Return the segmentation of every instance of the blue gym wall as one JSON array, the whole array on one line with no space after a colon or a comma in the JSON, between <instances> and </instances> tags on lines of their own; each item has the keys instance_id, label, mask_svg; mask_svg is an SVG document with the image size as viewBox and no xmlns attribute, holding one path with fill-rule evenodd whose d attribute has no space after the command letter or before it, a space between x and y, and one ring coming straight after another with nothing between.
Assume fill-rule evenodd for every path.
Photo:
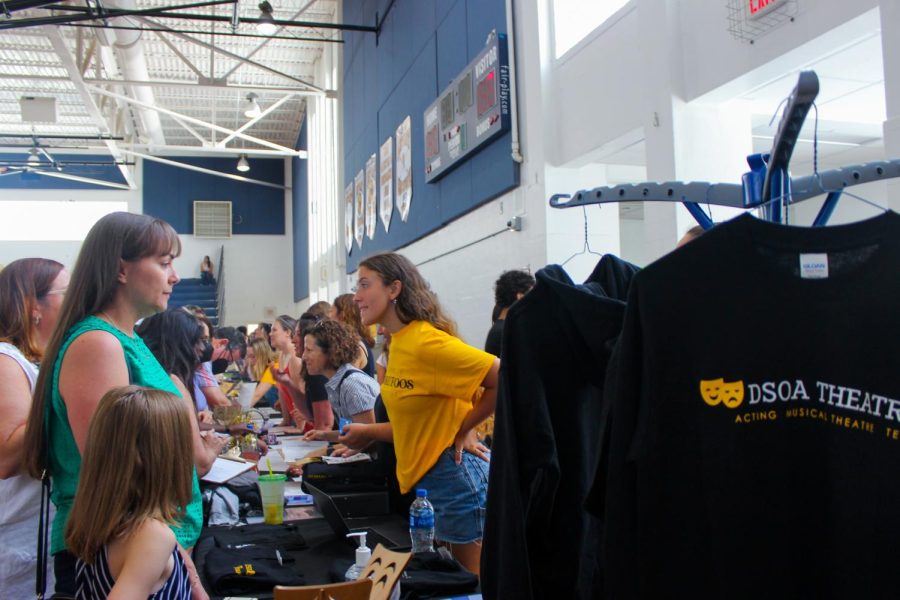
<instances>
[{"instance_id":1,"label":"blue gym wall","mask_svg":"<svg viewBox=\"0 0 900 600\"><path fill-rule=\"evenodd\" d=\"M344 37L344 179L340 196L343 203L343 190L365 166L365 162L396 129L408 114L411 118L413 192L408 220L403 223L395 207L388 234L379 219L374 240L364 237L362 248L355 244L347 260L347 273L353 272L361 259L378 251L395 249L415 241L478 206L517 186L519 182L518 164L512 161L510 133L503 135L435 183L426 184L424 171L423 111L483 47L490 30L506 33L505 0L395 0L385 20L377 44L375 33L345 32ZM382 16L392 0L352 0L344 3L344 23L372 25L376 20L376 12ZM394 164L397 151L395 139Z\"/></svg>"},{"instance_id":2,"label":"blue gym wall","mask_svg":"<svg viewBox=\"0 0 900 600\"><path fill-rule=\"evenodd\" d=\"M29 173L19 173L0 176L0 189L36 189L59 190L110 190L114 188L103 186ZM65 155L53 153L53 158L62 163L69 161L82 161L111 163L103 165L69 165L64 168L64 173L122 184L127 184L118 167L112 165L112 158L108 155ZM26 161L29 154L22 154L2 154L0 158L12 161ZM45 162L43 166L46 171L49 164Z\"/></svg>"},{"instance_id":3,"label":"blue gym wall","mask_svg":"<svg viewBox=\"0 0 900 600\"><path fill-rule=\"evenodd\" d=\"M193 234L193 200L232 201L233 229L234 235L258 234L285 235L284 190L220 177L146 160L143 164L143 213L166 220L181 234ZM280 159L250 159L251 170L245 176L284 186L284 161ZM217 171L245 175L236 171L234 158L171 157L171 160Z\"/></svg>"},{"instance_id":4,"label":"blue gym wall","mask_svg":"<svg viewBox=\"0 0 900 600\"><path fill-rule=\"evenodd\" d=\"M308 163L306 159L292 158L292 209L293 243L293 279L294 301L298 302L309 295L309 230L307 217L308 213ZM307 135L307 124L304 118L295 149L302 150L308 150Z\"/></svg>"}]
</instances>

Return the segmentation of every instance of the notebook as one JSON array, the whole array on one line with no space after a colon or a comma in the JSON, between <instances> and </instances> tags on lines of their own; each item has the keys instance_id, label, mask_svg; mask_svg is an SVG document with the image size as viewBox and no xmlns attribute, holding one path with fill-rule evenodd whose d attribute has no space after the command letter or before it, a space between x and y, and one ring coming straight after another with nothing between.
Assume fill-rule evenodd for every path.
<instances>
[{"instance_id":1,"label":"notebook","mask_svg":"<svg viewBox=\"0 0 900 600\"><path fill-rule=\"evenodd\" d=\"M257 463L240 460L227 459L221 456L216 458L212 467L208 473L201 478L204 482L216 483L221 484L255 467Z\"/></svg>"}]
</instances>

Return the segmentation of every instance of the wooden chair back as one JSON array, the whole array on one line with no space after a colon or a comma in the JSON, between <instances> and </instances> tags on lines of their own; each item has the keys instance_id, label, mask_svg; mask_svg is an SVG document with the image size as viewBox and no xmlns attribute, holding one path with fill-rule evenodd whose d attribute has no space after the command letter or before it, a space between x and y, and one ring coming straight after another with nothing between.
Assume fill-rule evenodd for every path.
<instances>
[{"instance_id":1,"label":"wooden chair back","mask_svg":"<svg viewBox=\"0 0 900 600\"><path fill-rule=\"evenodd\" d=\"M375 549L368 564L361 574L359 580L365 579L373 581L373 585L370 593L369 600L388 600L394 586L411 558L411 552L402 553L389 550L379 543Z\"/></svg>"},{"instance_id":2,"label":"wooden chair back","mask_svg":"<svg viewBox=\"0 0 900 600\"><path fill-rule=\"evenodd\" d=\"M276 586L273 591L274 600L369 600L374 583L368 579L358 579L360 580L324 585L296 586Z\"/></svg>"}]
</instances>

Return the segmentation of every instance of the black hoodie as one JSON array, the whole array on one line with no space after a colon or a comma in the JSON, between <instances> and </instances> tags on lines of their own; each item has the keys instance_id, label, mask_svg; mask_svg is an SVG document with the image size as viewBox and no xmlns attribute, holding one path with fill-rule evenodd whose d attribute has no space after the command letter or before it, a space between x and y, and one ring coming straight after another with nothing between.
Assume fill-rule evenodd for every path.
<instances>
[{"instance_id":1,"label":"black hoodie","mask_svg":"<svg viewBox=\"0 0 900 600\"><path fill-rule=\"evenodd\" d=\"M561 267L553 264L537 272L535 287L510 308L504 329L503 348L482 556L482 593L487 599L590 598L600 595L599 521L582 508L595 470L598 440L602 424L602 389L609 352L621 328L628 285L637 268L609 254L602 259L584 285L575 285Z\"/></svg>"}]
</instances>

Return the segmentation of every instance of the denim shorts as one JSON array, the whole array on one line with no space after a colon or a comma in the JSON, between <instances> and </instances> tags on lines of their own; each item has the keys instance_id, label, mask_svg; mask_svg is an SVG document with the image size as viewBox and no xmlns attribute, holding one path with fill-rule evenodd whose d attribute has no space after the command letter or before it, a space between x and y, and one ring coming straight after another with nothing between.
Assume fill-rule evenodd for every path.
<instances>
[{"instance_id":1,"label":"denim shorts","mask_svg":"<svg viewBox=\"0 0 900 600\"><path fill-rule=\"evenodd\" d=\"M416 485L414 489L425 488L435 511L435 539L449 543L462 544L481 540L483 536L485 516L489 463L464 451L462 464L456 465L454 458L454 448L450 447L442 452L437 462Z\"/></svg>"}]
</instances>

